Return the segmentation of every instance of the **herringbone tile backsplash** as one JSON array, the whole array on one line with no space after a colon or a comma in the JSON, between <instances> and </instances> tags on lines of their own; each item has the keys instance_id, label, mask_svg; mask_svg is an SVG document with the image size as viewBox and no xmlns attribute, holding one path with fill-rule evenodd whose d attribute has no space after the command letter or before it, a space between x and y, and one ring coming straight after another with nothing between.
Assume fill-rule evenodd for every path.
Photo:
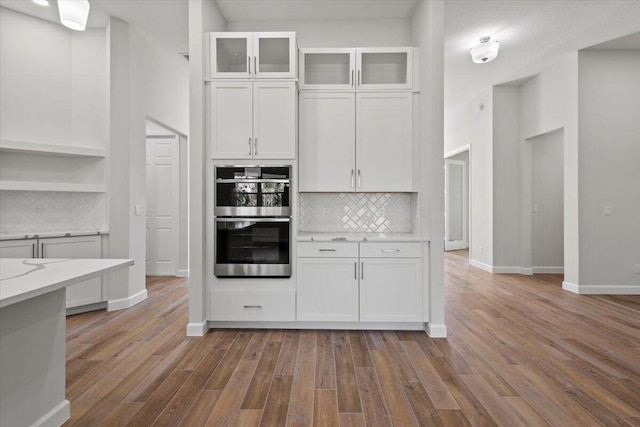
<instances>
[{"instance_id":1,"label":"herringbone tile backsplash","mask_svg":"<svg viewBox=\"0 0 640 427\"><path fill-rule=\"evenodd\" d=\"M26 232L51 231L97 230L106 228L106 194L100 193L54 192L27 191L0 191L0 234L10 234Z\"/></svg>"},{"instance_id":2,"label":"herringbone tile backsplash","mask_svg":"<svg viewBox=\"0 0 640 427\"><path fill-rule=\"evenodd\" d=\"M299 231L312 232L412 232L411 209L411 198L409 194L403 193L301 193L299 201Z\"/></svg>"}]
</instances>

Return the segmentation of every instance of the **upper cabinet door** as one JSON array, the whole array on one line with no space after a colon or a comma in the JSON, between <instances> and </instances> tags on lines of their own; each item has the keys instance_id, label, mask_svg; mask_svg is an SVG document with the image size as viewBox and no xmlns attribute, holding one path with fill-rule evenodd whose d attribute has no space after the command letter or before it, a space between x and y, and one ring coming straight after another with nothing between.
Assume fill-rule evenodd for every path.
<instances>
[{"instance_id":1,"label":"upper cabinet door","mask_svg":"<svg viewBox=\"0 0 640 427\"><path fill-rule=\"evenodd\" d=\"M208 104L208 132L211 154L211 158L224 159L237 159L252 158L253 148L252 117L252 102L253 92L252 87L253 83L249 81L241 82L219 82L209 83Z\"/></svg>"},{"instance_id":2,"label":"upper cabinet door","mask_svg":"<svg viewBox=\"0 0 640 427\"><path fill-rule=\"evenodd\" d=\"M296 55L297 48L295 32L259 32L253 34L253 55L251 67L252 71L252 77L258 79L269 79L273 78L284 79L292 79L296 77L297 70Z\"/></svg>"},{"instance_id":3,"label":"upper cabinet door","mask_svg":"<svg viewBox=\"0 0 640 427\"><path fill-rule=\"evenodd\" d=\"M357 119L356 146L357 160L356 183L357 191L370 192L408 192L413 191L412 167L413 162L412 117L412 92L370 92L372 93L357 93Z\"/></svg>"},{"instance_id":4,"label":"upper cabinet door","mask_svg":"<svg viewBox=\"0 0 640 427\"><path fill-rule=\"evenodd\" d=\"M209 34L209 53L210 79L249 79L252 75L254 68L253 33L229 32L215 32Z\"/></svg>"},{"instance_id":5,"label":"upper cabinet door","mask_svg":"<svg viewBox=\"0 0 640 427\"><path fill-rule=\"evenodd\" d=\"M299 191L322 191L351 192L355 190L355 93L328 93L300 92L299 119Z\"/></svg>"},{"instance_id":6,"label":"upper cabinet door","mask_svg":"<svg viewBox=\"0 0 640 427\"><path fill-rule=\"evenodd\" d=\"M306 48L300 50L300 90L355 90L355 49L345 48Z\"/></svg>"},{"instance_id":7,"label":"upper cabinet door","mask_svg":"<svg viewBox=\"0 0 640 427\"><path fill-rule=\"evenodd\" d=\"M297 100L295 82L291 81L255 81L254 85L253 100L253 159L294 159L296 143L296 114L297 110L296 105Z\"/></svg>"},{"instance_id":8,"label":"upper cabinet door","mask_svg":"<svg viewBox=\"0 0 640 427\"><path fill-rule=\"evenodd\" d=\"M357 68L356 85L359 90L391 90L412 89L413 59L413 48L409 47L401 47L399 48L361 48L357 49Z\"/></svg>"}]
</instances>

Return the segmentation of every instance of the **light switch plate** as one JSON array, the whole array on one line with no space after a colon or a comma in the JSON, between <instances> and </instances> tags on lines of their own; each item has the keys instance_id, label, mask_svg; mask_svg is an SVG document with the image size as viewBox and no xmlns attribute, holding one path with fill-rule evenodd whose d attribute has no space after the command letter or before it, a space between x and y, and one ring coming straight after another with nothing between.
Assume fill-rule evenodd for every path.
<instances>
[{"instance_id":1,"label":"light switch plate","mask_svg":"<svg viewBox=\"0 0 640 427\"><path fill-rule=\"evenodd\" d=\"M138 216L142 215L142 205L135 205L135 215Z\"/></svg>"}]
</instances>

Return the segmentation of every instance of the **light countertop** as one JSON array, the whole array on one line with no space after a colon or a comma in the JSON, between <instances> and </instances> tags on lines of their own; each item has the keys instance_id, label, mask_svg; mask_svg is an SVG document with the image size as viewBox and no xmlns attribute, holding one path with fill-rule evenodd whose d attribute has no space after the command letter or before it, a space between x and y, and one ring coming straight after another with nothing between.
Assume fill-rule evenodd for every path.
<instances>
[{"instance_id":1,"label":"light countertop","mask_svg":"<svg viewBox=\"0 0 640 427\"><path fill-rule=\"evenodd\" d=\"M4 307L72 285L94 277L133 265L134 261L130 259L14 259L0 258L0 308Z\"/></svg>"},{"instance_id":2,"label":"light countertop","mask_svg":"<svg viewBox=\"0 0 640 427\"><path fill-rule=\"evenodd\" d=\"M363 242L367 241L374 242L425 242L431 240L426 236L413 233L335 233L313 232L298 232L297 241L316 241L321 242L336 241L359 242Z\"/></svg>"},{"instance_id":3,"label":"light countertop","mask_svg":"<svg viewBox=\"0 0 640 427\"><path fill-rule=\"evenodd\" d=\"M93 235L108 235L110 230L59 230L57 231L42 231L20 232L16 232L8 234L4 234L0 233L0 241L5 240L16 240L38 238L67 237Z\"/></svg>"}]
</instances>

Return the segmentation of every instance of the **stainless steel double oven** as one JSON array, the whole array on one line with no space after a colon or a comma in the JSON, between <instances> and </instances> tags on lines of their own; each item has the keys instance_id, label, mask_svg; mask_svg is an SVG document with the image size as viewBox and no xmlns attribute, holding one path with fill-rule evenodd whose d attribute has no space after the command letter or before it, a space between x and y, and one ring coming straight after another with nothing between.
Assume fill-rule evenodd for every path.
<instances>
[{"instance_id":1,"label":"stainless steel double oven","mask_svg":"<svg viewBox=\"0 0 640 427\"><path fill-rule=\"evenodd\" d=\"M214 273L217 277L291 277L291 166L215 166L214 223L215 254Z\"/></svg>"}]
</instances>

